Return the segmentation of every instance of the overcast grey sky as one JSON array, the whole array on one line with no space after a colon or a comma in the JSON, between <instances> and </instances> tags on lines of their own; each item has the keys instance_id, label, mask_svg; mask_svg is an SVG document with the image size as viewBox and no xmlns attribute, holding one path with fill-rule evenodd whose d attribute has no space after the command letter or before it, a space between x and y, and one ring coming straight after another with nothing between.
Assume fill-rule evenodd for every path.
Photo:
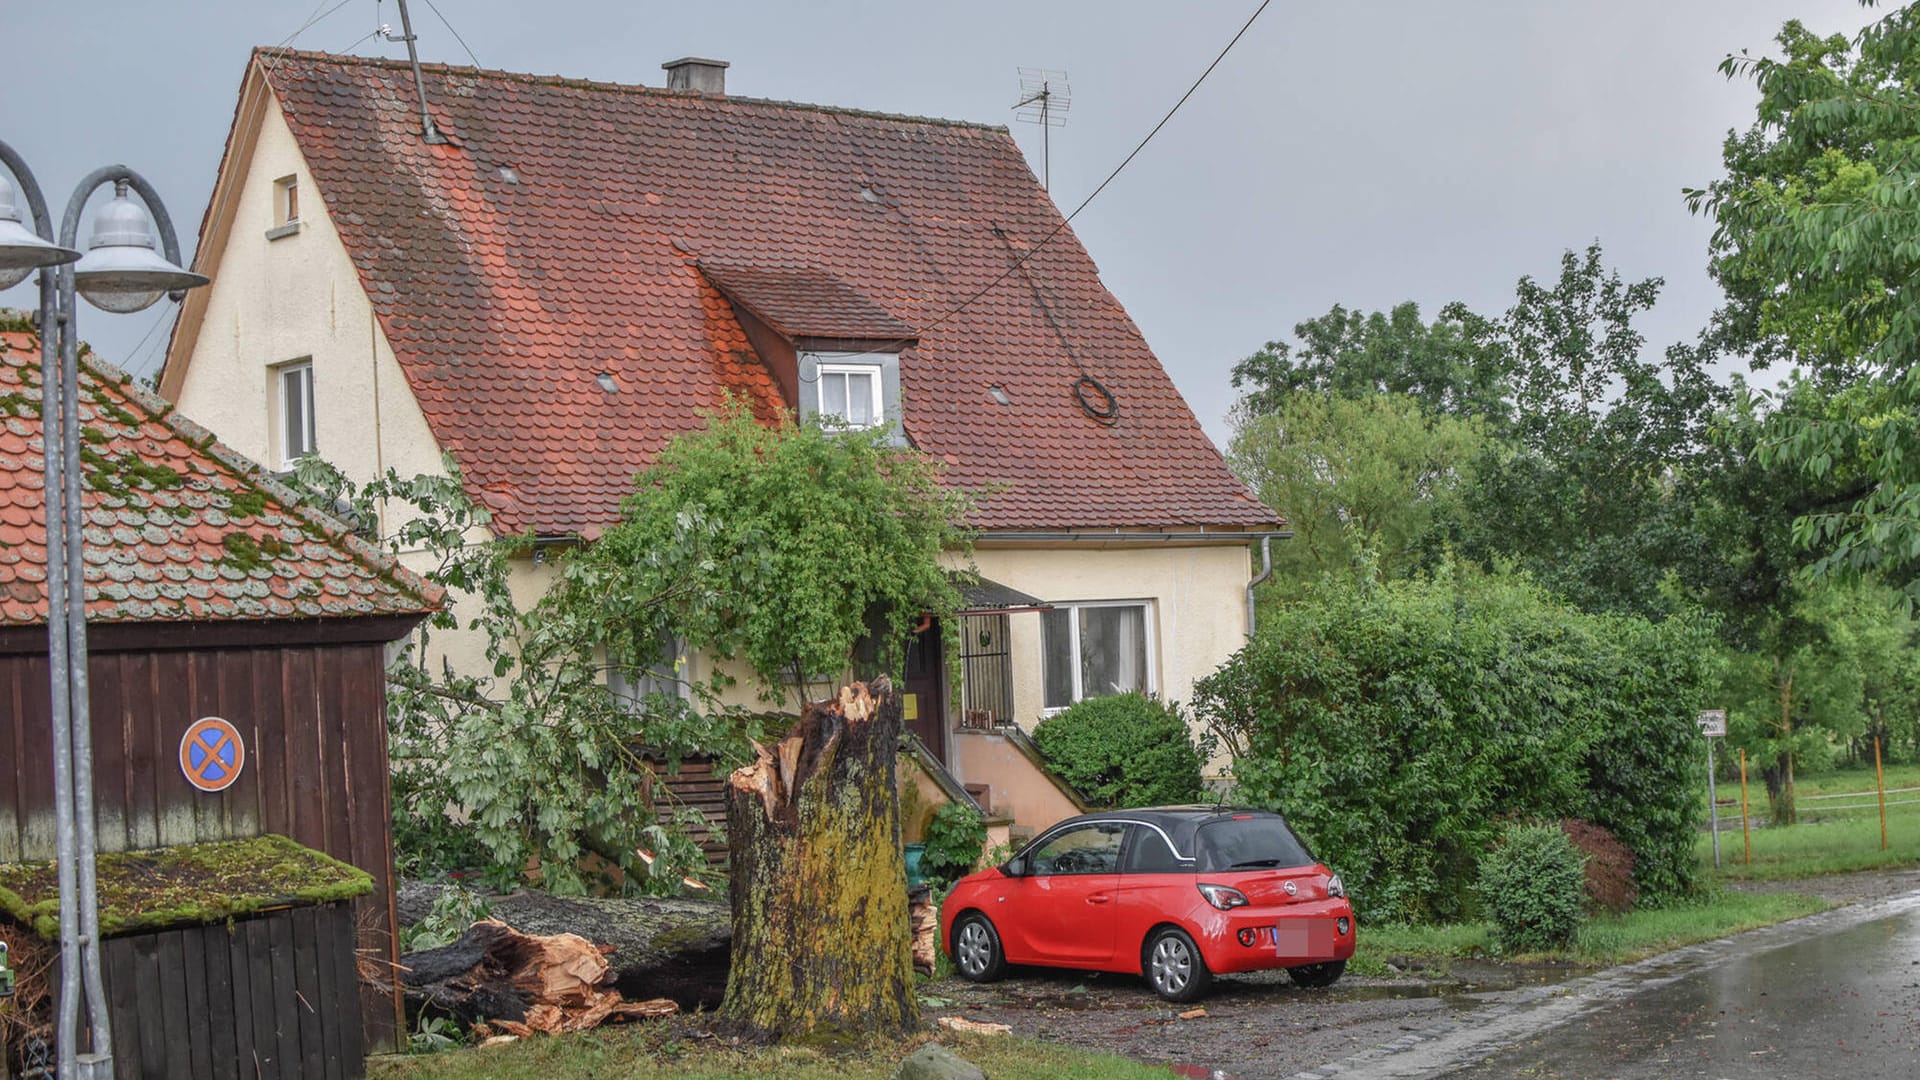
<instances>
[{"instance_id":1,"label":"overcast grey sky","mask_svg":"<svg viewBox=\"0 0 1920 1080\"><path fill-rule=\"evenodd\" d=\"M1520 274L1552 275L1561 250L1599 240L1625 275L1666 277L1663 304L1644 324L1653 350L1694 335L1716 300L1703 268L1708 224L1687 214L1679 190L1717 177L1721 137L1752 118L1752 86L1723 80L1715 66L1728 51L1768 49L1783 20L1797 17L1819 32L1855 31L1872 16L1853 0L1278 0L1150 148L1075 223L1075 229L1216 442L1225 445L1233 363L1336 302L1372 309L1413 298L1429 313L1455 298L1490 313L1505 309ZM1040 130L1012 119L1019 67L1065 69L1072 89L1068 124L1053 134L1052 189L1064 210L1077 204L1171 105L1257 5L1255 0L1179 2L826 0L681 3L611 0L433 0L484 67L660 85L660 62L690 54L728 59L730 93L1009 124L1039 173ZM365 35L400 18L394 0L326 0L71 0L55 3L3 0L11 59L0 78L0 134L31 162L58 215L78 177L97 165L124 161L158 185L191 246L214 179L249 47L280 43L317 13L296 46L403 57L404 47ZM82 332L106 358L143 373L157 366L173 311L109 316L83 305ZM413 0L423 59L464 63L468 54L425 0ZM0 305L31 307L30 284L0 294Z\"/></svg>"}]
</instances>

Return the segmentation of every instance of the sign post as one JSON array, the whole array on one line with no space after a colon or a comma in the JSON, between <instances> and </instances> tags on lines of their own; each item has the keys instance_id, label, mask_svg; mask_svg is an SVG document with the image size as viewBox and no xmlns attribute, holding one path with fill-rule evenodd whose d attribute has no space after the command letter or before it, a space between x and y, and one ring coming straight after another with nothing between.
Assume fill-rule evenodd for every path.
<instances>
[{"instance_id":1,"label":"sign post","mask_svg":"<svg viewBox=\"0 0 1920 1080\"><path fill-rule=\"evenodd\" d=\"M1695 719L1707 743L1710 817L1715 869L1721 868L1721 859L1717 812L1717 793L1714 758L1713 741L1716 737L1724 737L1726 733L1726 713L1724 709L1702 710Z\"/></svg>"}]
</instances>

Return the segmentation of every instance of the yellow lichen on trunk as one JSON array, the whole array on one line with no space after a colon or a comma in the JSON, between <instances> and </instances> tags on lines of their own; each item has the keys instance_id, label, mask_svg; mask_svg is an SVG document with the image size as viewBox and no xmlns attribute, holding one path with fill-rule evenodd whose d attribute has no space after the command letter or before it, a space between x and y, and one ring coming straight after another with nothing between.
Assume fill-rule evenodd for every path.
<instances>
[{"instance_id":1,"label":"yellow lichen on trunk","mask_svg":"<svg viewBox=\"0 0 1920 1080\"><path fill-rule=\"evenodd\" d=\"M781 1037L873 1033L904 1033L919 1026L917 1006L912 990L911 943L901 850L896 755L902 723L900 697L884 677L869 687L857 683L842 690L836 700L810 704L789 736L731 776L728 795L733 931L732 960L723 1014L754 1031Z\"/></svg>"}]
</instances>

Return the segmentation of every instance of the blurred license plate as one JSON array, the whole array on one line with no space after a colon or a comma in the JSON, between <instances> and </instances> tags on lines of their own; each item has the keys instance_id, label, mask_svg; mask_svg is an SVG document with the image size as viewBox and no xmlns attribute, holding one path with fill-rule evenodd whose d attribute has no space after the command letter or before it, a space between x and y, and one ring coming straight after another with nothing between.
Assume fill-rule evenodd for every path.
<instances>
[{"instance_id":1,"label":"blurred license plate","mask_svg":"<svg viewBox=\"0 0 1920 1080\"><path fill-rule=\"evenodd\" d=\"M1277 924L1273 931L1276 956L1286 958L1331 955L1334 943L1334 928L1330 919L1290 919Z\"/></svg>"}]
</instances>

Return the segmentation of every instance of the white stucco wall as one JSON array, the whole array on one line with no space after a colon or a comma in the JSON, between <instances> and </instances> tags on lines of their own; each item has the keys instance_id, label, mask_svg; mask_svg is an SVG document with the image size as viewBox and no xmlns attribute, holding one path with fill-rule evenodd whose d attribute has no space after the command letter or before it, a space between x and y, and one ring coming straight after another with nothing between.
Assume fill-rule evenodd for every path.
<instances>
[{"instance_id":1,"label":"white stucco wall","mask_svg":"<svg viewBox=\"0 0 1920 1080\"><path fill-rule=\"evenodd\" d=\"M972 559L981 576L1053 603L1113 600L1145 601L1150 607L1149 648L1154 690L1164 700L1190 702L1194 683L1214 670L1244 644L1246 633L1245 589L1252 572L1251 548L1241 544L1179 545L1154 540L1102 546L1088 541L1054 547L996 546L989 535L981 540ZM1040 614L1022 613L1008 616L1014 692L1014 718L1029 730L1044 716ZM1209 776L1223 773L1228 762L1220 758L1209 764Z\"/></svg>"},{"instance_id":2,"label":"white stucco wall","mask_svg":"<svg viewBox=\"0 0 1920 1080\"><path fill-rule=\"evenodd\" d=\"M403 477L444 474L441 452L399 366L277 102L268 97L250 162L232 162L234 217L216 273L207 289L206 308L175 402L182 414L212 431L223 442L270 469L279 469L277 367L305 359L312 361L316 452L356 482L365 483L392 469ZM484 669L481 642L466 633L440 632L434 638L434 653L449 655L462 670ZM275 181L290 175L297 178L301 224L297 232L269 240L267 233L279 224ZM538 596L543 570L528 563L515 568L515 594ZM404 507L383 507L381 529L384 536L405 523ZM402 559L416 569L427 569L426 560L416 555Z\"/></svg>"}]
</instances>

